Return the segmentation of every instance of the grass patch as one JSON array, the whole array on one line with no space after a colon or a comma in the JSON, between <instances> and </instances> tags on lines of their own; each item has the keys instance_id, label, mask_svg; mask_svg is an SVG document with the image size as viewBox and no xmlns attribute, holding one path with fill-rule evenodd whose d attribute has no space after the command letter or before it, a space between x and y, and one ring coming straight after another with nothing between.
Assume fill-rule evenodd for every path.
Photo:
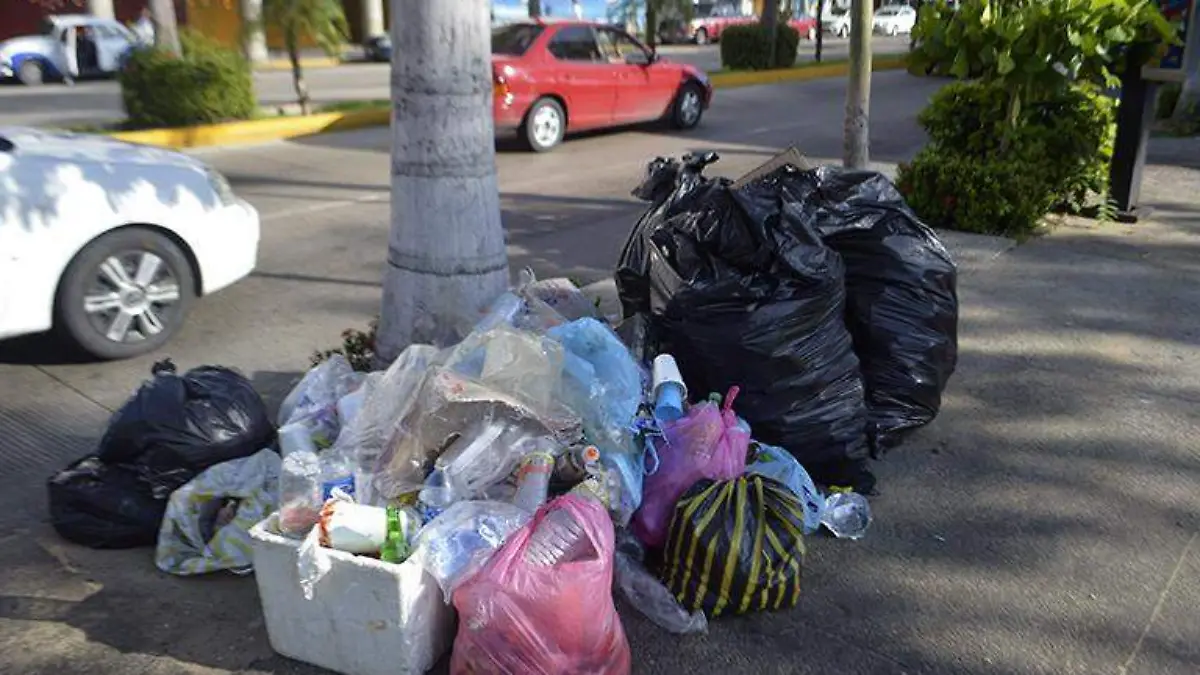
<instances>
[{"instance_id":1,"label":"grass patch","mask_svg":"<svg viewBox=\"0 0 1200 675\"><path fill-rule=\"evenodd\" d=\"M391 107L391 101L384 99L341 101L317 106L317 111L322 113L341 112L357 112L367 110L385 109Z\"/></svg>"}]
</instances>

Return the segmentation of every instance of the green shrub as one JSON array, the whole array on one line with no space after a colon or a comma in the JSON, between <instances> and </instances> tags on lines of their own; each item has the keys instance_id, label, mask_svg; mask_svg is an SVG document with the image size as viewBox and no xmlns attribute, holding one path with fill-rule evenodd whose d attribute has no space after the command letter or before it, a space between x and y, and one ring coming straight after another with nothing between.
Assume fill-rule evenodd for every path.
<instances>
[{"instance_id":1,"label":"green shrub","mask_svg":"<svg viewBox=\"0 0 1200 675\"><path fill-rule=\"evenodd\" d=\"M151 48L137 50L130 55L120 74L123 101L130 128L153 128L185 126L248 119L254 115L257 108L249 63L238 53L194 32L182 31L181 36L183 57L175 57L159 49Z\"/></svg>"},{"instance_id":2,"label":"green shrub","mask_svg":"<svg viewBox=\"0 0 1200 675\"><path fill-rule=\"evenodd\" d=\"M1160 89L1156 101L1155 118L1158 120L1164 120L1168 119L1172 116L1182 92L1182 88L1180 84L1176 83L1166 83Z\"/></svg>"},{"instance_id":3,"label":"green shrub","mask_svg":"<svg viewBox=\"0 0 1200 675\"><path fill-rule=\"evenodd\" d=\"M780 23L777 28L774 60L770 60L769 32L763 24L753 24L730 26L721 33L720 47L722 64L724 68L735 70L760 70L792 67L795 63L799 41L799 32L785 23Z\"/></svg>"},{"instance_id":4,"label":"green shrub","mask_svg":"<svg viewBox=\"0 0 1200 675\"><path fill-rule=\"evenodd\" d=\"M1034 234L1042 218L1049 210L1053 197L1042 174L1019 158L999 157L984 159L931 145L920 152L911 163L899 166L898 185L910 205L930 226L1024 239Z\"/></svg>"},{"instance_id":5,"label":"green shrub","mask_svg":"<svg viewBox=\"0 0 1200 675\"><path fill-rule=\"evenodd\" d=\"M1059 91L1022 107L1013 127L1005 109L1006 91L998 84L976 83L955 83L940 89L918 119L941 154L956 153L985 162L1015 158L1026 163L1045 181L1052 197L1052 207L1075 212L1085 207L1090 196L1106 196L1109 166L1115 137L1115 103L1092 85L1082 85Z\"/></svg>"}]
</instances>

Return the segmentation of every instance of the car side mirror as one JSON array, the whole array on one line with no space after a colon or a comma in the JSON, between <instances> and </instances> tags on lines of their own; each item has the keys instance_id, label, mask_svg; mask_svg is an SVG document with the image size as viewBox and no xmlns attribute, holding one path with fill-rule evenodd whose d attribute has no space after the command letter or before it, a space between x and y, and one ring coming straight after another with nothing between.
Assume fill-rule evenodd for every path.
<instances>
[{"instance_id":1,"label":"car side mirror","mask_svg":"<svg viewBox=\"0 0 1200 675\"><path fill-rule=\"evenodd\" d=\"M626 64L644 66L650 65L654 60L654 55L640 50L628 54L625 59Z\"/></svg>"}]
</instances>

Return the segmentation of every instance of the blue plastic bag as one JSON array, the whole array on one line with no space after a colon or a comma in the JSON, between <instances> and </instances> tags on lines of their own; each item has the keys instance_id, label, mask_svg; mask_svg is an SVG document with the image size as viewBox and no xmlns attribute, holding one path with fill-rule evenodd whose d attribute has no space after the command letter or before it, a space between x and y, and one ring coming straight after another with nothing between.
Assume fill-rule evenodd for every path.
<instances>
[{"instance_id":1,"label":"blue plastic bag","mask_svg":"<svg viewBox=\"0 0 1200 675\"><path fill-rule=\"evenodd\" d=\"M754 442L750 445L754 460L746 466L746 473L759 475L780 482L799 497L804 505L804 534L812 534L820 528L824 501L808 473L793 455L783 448Z\"/></svg>"}]
</instances>

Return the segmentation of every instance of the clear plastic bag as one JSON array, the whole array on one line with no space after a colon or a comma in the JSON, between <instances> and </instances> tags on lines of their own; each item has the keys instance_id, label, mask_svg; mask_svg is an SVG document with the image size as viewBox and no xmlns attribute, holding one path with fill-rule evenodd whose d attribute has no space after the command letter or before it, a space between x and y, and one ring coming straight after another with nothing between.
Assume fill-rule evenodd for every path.
<instances>
[{"instance_id":1,"label":"clear plastic bag","mask_svg":"<svg viewBox=\"0 0 1200 675\"><path fill-rule=\"evenodd\" d=\"M462 501L452 505L423 528L416 539L413 559L425 568L437 581L449 603L453 592L461 583L475 574L503 544L512 533L518 530L530 520L530 514L512 504L490 501Z\"/></svg>"},{"instance_id":2,"label":"clear plastic bag","mask_svg":"<svg viewBox=\"0 0 1200 675\"><path fill-rule=\"evenodd\" d=\"M575 495L563 496L542 507L530 522L513 534L480 571L461 585L452 595L460 620L450 665L450 673L520 673L524 675L557 675L563 673L587 673L591 675L625 675L631 671L631 652L612 598L614 533L611 521L599 502ZM554 513L563 513L578 524L591 549L585 557L554 565L543 565L526 558L539 526Z\"/></svg>"},{"instance_id":3,"label":"clear plastic bag","mask_svg":"<svg viewBox=\"0 0 1200 675\"><path fill-rule=\"evenodd\" d=\"M444 473L449 488L457 498L476 499L482 498L490 488L506 480L516 469L523 456L544 442L553 445L553 441L545 437L531 434L526 425L516 424L504 419L484 418L473 422L452 442L435 462L435 467Z\"/></svg>"},{"instance_id":4,"label":"clear plastic bag","mask_svg":"<svg viewBox=\"0 0 1200 675\"><path fill-rule=\"evenodd\" d=\"M618 534L618 542L614 560L615 568L615 586L620 589L627 601L653 622L667 631L677 634L707 634L708 624L705 615L700 611L689 613L663 584L644 567L644 549L634 536L626 531Z\"/></svg>"},{"instance_id":5,"label":"clear plastic bag","mask_svg":"<svg viewBox=\"0 0 1200 675\"><path fill-rule=\"evenodd\" d=\"M364 382L365 374L355 372L346 359L341 354L334 354L328 359L309 370L281 404L277 419L281 425L294 422L301 422L308 426L315 442L322 447L329 447L337 439L340 429L337 408L338 401L357 389Z\"/></svg>"},{"instance_id":6,"label":"clear plastic bag","mask_svg":"<svg viewBox=\"0 0 1200 675\"><path fill-rule=\"evenodd\" d=\"M796 458L783 448L754 442L751 446L752 461L748 463L745 470L747 474L757 474L781 483L790 489L800 500L804 507L804 534L812 534L820 528L825 501L809 475Z\"/></svg>"},{"instance_id":7,"label":"clear plastic bag","mask_svg":"<svg viewBox=\"0 0 1200 675\"><path fill-rule=\"evenodd\" d=\"M740 476L744 472L750 437L747 427L740 423L731 408L738 391L735 387L727 396L723 409L709 401L693 406L685 417L663 427L663 441L655 444L659 462L657 470L645 478L643 503L632 521L634 531L645 544L657 548L663 546L676 502L693 484L702 479L727 480Z\"/></svg>"},{"instance_id":8,"label":"clear plastic bag","mask_svg":"<svg viewBox=\"0 0 1200 675\"><path fill-rule=\"evenodd\" d=\"M156 566L162 571L178 575L193 575L225 570L248 572L252 566L250 529L276 509L278 497L276 490L279 480L280 456L268 448L252 456L219 464L209 468L181 488L172 493L160 531L155 556Z\"/></svg>"},{"instance_id":9,"label":"clear plastic bag","mask_svg":"<svg viewBox=\"0 0 1200 675\"><path fill-rule=\"evenodd\" d=\"M546 437L565 447L580 441L582 434L581 421L570 410L560 406L550 415L536 412L523 400L466 377L448 368L437 367L433 369L419 391L415 405L408 411L379 461L375 483L381 499L395 499L402 495L420 490L438 458L477 421L486 420L507 425L515 436Z\"/></svg>"},{"instance_id":10,"label":"clear plastic bag","mask_svg":"<svg viewBox=\"0 0 1200 675\"><path fill-rule=\"evenodd\" d=\"M583 418L589 435L617 436L628 429L643 399L643 373L628 350L612 330L595 319L587 318L550 329L546 335L562 344L568 356L563 373L564 391L567 401Z\"/></svg>"},{"instance_id":11,"label":"clear plastic bag","mask_svg":"<svg viewBox=\"0 0 1200 675\"><path fill-rule=\"evenodd\" d=\"M402 420L416 402L417 393L431 368L442 360L444 354L435 347L419 344L410 346L381 374L372 374L364 385L367 389L359 411L352 423L342 430L334 449L346 453L356 460L358 471L355 476L356 500L363 504L383 505L373 488L376 468L389 440L394 437Z\"/></svg>"},{"instance_id":12,"label":"clear plastic bag","mask_svg":"<svg viewBox=\"0 0 1200 675\"><path fill-rule=\"evenodd\" d=\"M488 331L473 333L454 349L447 362L447 366L459 373L521 400L538 412L549 412L562 406L558 403L561 384L564 355L562 345L531 332L518 330L506 325L501 325Z\"/></svg>"}]
</instances>

